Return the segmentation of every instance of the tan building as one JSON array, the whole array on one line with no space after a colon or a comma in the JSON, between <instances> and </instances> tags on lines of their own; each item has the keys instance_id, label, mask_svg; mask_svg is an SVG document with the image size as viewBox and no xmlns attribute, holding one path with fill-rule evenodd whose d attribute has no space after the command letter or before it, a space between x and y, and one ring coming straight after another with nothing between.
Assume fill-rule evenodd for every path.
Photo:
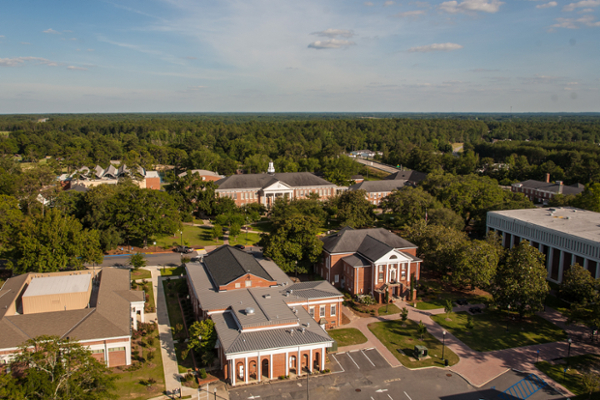
<instances>
[{"instance_id":1,"label":"tan building","mask_svg":"<svg viewBox=\"0 0 600 400\"><path fill-rule=\"evenodd\" d=\"M199 169L195 170L188 171L194 175L196 175L200 176L202 181L217 181L222 179L226 177L225 176L217 174L216 172L206 170ZM187 175L188 172L183 172L178 175L179 177L183 177Z\"/></svg>"},{"instance_id":2,"label":"tan building","mask_svg":"<svg viewBox=\"0 0 600 400\"><path fill-rule=\"evenodd\" d=\"M28 273L8 279L0 290L0 363L8 363L20 345L29 339L42 335L48 335L74 339L91 350L95 358L111 367L131 364L131 328L137 329L138 320L144 323L144 292L130 290L130 271L112 268L105 268L95 273L91 271L77 271L50 273Z\"/></svg>"},{"instance_id":3,"label":"tan building","mask_svg":"<svg viewBox=\"0 0 600 400\"><path fill-rule=\"evenodd\" d=\"M294 283L276 264L257 253L250 253L225 245L206 255L201 262L186 264L190 296L194 311L198 319L210 319L214 321L218 339L218 358L226 380L233 386L237 385L277 379L281 376L302 375L307 371L322 371L325 367L325 353L334 342L325 330L341 325L343 295L326 281Z\"/></svg>"},{"instance_id":4,"label":"tan building","mask_svg":"<svg viewBox=\"0 0 600 400\"><path fill-rule=\"evenodd\" d=\"M157 171L148 171L144 168L140 167L134 170L129 168L124 164L117 168L112 165L105 169L97 165L93 170L87 167L83 167L71 174L64 174L58 177L61 185L65 190L69 190L86 191L90 188L103 184L118 184L119 180L125 178L131 178L132 182L143 189L160 190L162 181Z\"/></svg>"}]
</instances>

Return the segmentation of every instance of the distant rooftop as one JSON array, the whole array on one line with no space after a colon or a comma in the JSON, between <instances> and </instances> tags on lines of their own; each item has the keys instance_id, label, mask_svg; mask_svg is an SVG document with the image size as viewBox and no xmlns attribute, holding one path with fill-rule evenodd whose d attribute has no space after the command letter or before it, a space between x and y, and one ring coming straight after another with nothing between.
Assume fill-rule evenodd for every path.
<instances>
[{"instance_id":1,"label":"distant rooftop","mask_svg":"<svg viewBox=\"0 0 600 400\"><path fill-rule=\"evenodd\" d=\"M596 242L600 242L600 213L579 209L572 207L560 207L558 208L540 208L516 210L494 211L488 213L489 216L497 215L549 229Z\"/></svg>"},{"instance_id":2,"label":"distant rooftop","mask_svg":"<svg viewBox=\"0 0 600 400\"><path fill-rule=\"evenodd\" d=\"M27 297L48 295L87 292L89 288L91 280L91 274L87 273L79 275L55 276L51 277L33 278L22 297Z\"/></svg>"}]
</instances>

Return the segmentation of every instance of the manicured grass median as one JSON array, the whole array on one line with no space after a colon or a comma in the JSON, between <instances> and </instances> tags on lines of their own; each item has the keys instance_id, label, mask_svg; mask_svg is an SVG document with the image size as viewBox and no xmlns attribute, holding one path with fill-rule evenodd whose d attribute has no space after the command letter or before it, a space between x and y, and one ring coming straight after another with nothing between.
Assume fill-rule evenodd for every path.
<instances>
[{"instance_id":1,"label":"manicured grass median","mask_svg":"<svg viewBox=\"0 0 600 400\"><path fill-rule=\"evenodd\" d=\"M510 320L508 333L507 329L507 315L499 312L489 311L482 314L472 316L473 329L467 329L468 312L450 313L450 321L446 321L446 314L431 316L433 320L446 329L472 349L478 351L491 351L566 340L566 333L560 328L536 315L526 318L521 321L515 320Z\"/></svg>"},{"instance_id":2,"label":"manicured grass median","mask_svg":"<svg viewBox=\"0 0 600 400\"><path fill-rule=\"evenodd\" d=\"M143 269L140 269L136 270L132 270L131 275L131 279L133 280L142 279L146 279L150 280L151 278L151 272L147 270Z\"/></svg>"},{"instance_id":3,"label":"manicured grass median","mask_svg":"<svg viewBox=\"0 0 600 400\"><path fill-rule=\"evenodd\" d=\"M173 268L160 268L161 276L177 276L186 275L186 272L184 267L175 267Z\"/></svg>"},{"instance_id":4,"label":"manicured grass median","mask_svg":"<svg viewBox=\"0 0 600 400\"><path fill-rule=\"evenodd\" d=\"M328 333L337 343L339 347L347 346L365 343L367 339L360 330L353 328L346 328L344 329L337 329L328 331Z\"/></svg>"},{"instance_id":5,"label":"manicured grass median","mask_svg":"<svg viewBox=\"0 0 600 400\"><path fill-rule=\"evenodd\" d=\"M561 364L551 364L548 362L539 362L535 364L537 368L549 376L558 383L564 386L570 391L578 396L570 398L574 400L581 400L589 398L583 383L583 373L591 368L598 370L600 367L600 357L596 355L582 355L563 359L567 363ZM600 392L596 391L590 399L600 400ZM569 369L565 374L564 369L568 365Z\"/></svg>"},{"instance_id":6,"label":"manicured grass median","mask_svg":"<svg viewBox=\"0 0 600 400\"><path fill-rule=\"evenodd\" d=\"M399 320L371 323L368 326L371 331L402 364L409 368L419 368L423 367L436 366L441 367L445 365L442 359L442 343L436 339L433 335L426 333L422 341L417 331L418 323L408 320L404 323ZM412 353L415 345L422 345L428 348L430 358L419 361L414 360ZM444 350L444 357L449 360L449 365L454 365L459 361L459 357L446 346ZM402 326L405 323L406 327Z\"/></svg>"},{"instance_id":7,"label":"manicured grass median","mask_svg":"<svg viewBox=\"0 0 600 400\"><path fill-rule=\"evenodd\" d=\"M399 314L401 311L397 306L393 304L388 304L390 305L385 305L380 307L378 310L378 315L381 316L386 315ZM387 308L387 313L386 310L386 306Z\"/></svg>"}]
</instances>

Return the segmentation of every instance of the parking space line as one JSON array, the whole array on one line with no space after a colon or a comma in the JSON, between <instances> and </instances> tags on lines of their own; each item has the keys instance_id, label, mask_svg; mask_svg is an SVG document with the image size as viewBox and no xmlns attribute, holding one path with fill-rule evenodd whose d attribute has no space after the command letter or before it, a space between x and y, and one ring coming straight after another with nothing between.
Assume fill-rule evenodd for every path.
<instances>
[{"instance_id":1,"label":"parking space line","mask_svg":"<svg viewBox=\"0 0 600 400\"><path fill-rule=\"evenodd\" d=\"M372 365L373 366L375 367L375 365L371 360L364 352L364 351L361 350L361 352L367 359Z\"/></svg>"},{"instance_id":2,"label":"parking space line","mask_svg":"<svg viewBox=\"0 0 600 400\"><path fill-rule=\"evenodd\" d=\"M341 365L341 364L333 354L332 355L331 355L336 362L337 362L339 366L342 370L343 371L333 372L336 373L341 373L346 371L344 369Z\"/></svg>"},{"instance_id":3,"label":"parking space line","mask_svg":"<svg viewBox=\"0 0 600 400\"><path fill-rule=\"evenodd\" d=\"M360 368L360 367L356 362L350 355L350 353L347 353L347 355L353 362L357 367L359 370Z\"/></svg>"},{"instance_id":4,"label":"parking space line","mask_svg":"<svg viewBox=\"0 0 600 400\"><path fill-rule=\"evenodd\" d=\"M412 400L410 396L405 392L407 391L404 391L404 394L409 398L407 399Z\"/></svg>"},{"instance_id":5,"label":"parking space line","mask_svg":"<svg viewBox=\"0 0 600 400\"><path fill-rule=\"evenodd\" d=\"M394 399L392 398L391 395L388 394L388 397L392 400Z\"/></svg>"}]
</instances>

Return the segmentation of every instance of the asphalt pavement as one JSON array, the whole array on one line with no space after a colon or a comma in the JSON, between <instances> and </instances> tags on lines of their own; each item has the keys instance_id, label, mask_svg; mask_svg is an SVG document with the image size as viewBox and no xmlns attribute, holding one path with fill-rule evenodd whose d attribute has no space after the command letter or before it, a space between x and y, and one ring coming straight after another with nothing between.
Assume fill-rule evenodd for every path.
<instances>
[{"instance_id":1,"label":"asphalt pavement","mask_svg":"<svg viewBox=\"0 0 600 400\"><path fill-rule=\"evenodd\" d=\"M324 375L316 374L296 380L274 381L265 384L244 386L229 389L230 399L235 400L257 399L264 400L287 399L297 400L308 399L347 400L497 400L513 400L524 399L526 395L520 396L508 395L502 392L512 387L515 393L525 393L525 386L532 387L522 379L528 375L509 371L482 388L475 388L458 375L449 370L440 368L427 368L412 370L402 367L392 368L376 349L369 349L337 354L329 354L329 367L333 373ZM543 388L531 394L528 400L554 400L564 398L550 390Z\"/></svg>"},{"instance_id":2,"label":"asphalt pavement","mask_svg":"<svg viewBox=\"0 0 600 400\"><path fill-rule=\"evenodd\" d=\"M147 265L158 266L176 267L181 265L181 260L182 254L174 252L172 253L168 253L146 254ZM127 254L125 255L118 255L104 256L103 264L95 264L94 267L117 266L125 266L129 265L129 259L132 255ZM198 255L195 251L194 252L183 255L189 259ZM92 264L86 264L86 266L92 267Z\"/></svg>"}]
</instances>

